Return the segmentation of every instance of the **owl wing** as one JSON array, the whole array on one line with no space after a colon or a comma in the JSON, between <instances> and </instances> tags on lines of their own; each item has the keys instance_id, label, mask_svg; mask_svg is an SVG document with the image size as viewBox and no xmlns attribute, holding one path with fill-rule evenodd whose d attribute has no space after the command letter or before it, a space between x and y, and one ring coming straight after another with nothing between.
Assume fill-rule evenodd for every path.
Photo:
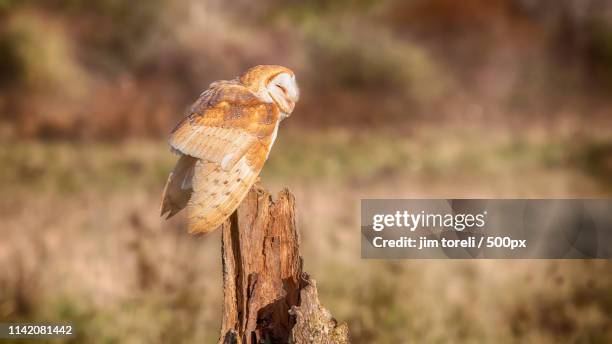
<instances>
[{"instance_id":1,"label":"owl wing","mask_svg":"<svg viewBox=\"0 0 612 344\"><path fill-rule=\"evenodd\" d=\"M192 107L188 115L174 128L169 137L169 145L176 151L209 162L219 164L224 170L229 171L253 144L257 143L257 137L247 131L248 123L250 115L254 110L265 105L260 101L245 87L235 83L226 81L212 84L210 88L204 92Z\"/></svg>"},{"instance_id":2,"label":"owl wing","mask_svg":"<svg viewBox=\"0 0 612 344\"><path fill-rule=\"evenodd\" d=\"M187 204L192 194L192 187L191 183L193 178L194 169L197 159L187 155L181 155L173 170L169 175L162 196L161 213L162 217L166 213L168 213L167 218L170 218L184 208Z\"/></svg>"},{"instance_id":3,"label":"owl wing","mask_svg":"<svg viewBox=\"0 0 612 344\"><path fill-rule=\"evenodd\" d=\"M196 158L182 163L191 171L175 174L179 178L186 178L191 180L172 180L170 176L162 201L162 214L170 210L170 217L186 206L188 214L190 232L208 232L219 226L237 207L255 181L263 164L261 160L262 152L269 148L261 142L258 129L262 126L257 119L270 111L269 104L263 103L244 87L234 82L222 82L211 85L191 108L189 113L175 128L170 134L169 141L171 148L181 154Z\"/></svg>"}]
</instances>

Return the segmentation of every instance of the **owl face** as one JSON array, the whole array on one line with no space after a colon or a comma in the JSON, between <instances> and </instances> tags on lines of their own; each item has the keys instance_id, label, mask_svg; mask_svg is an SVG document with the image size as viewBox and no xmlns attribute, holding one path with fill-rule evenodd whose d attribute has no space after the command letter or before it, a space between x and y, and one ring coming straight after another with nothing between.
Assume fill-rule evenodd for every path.
<instances>
[{"instance_id":1,"label":"owl face","mask_svg":"<svg viewBox=\"0 0 612 344\"><path fill-rule=\"evenodd\" d=\"M283 113L283 117L288 117L294 109L295 105L299 98L299 89L295 79L295 75L286 72L282 72L273 77L266 86L266 91L270 97L277 105Z\"/></svg>"}]
</instances>

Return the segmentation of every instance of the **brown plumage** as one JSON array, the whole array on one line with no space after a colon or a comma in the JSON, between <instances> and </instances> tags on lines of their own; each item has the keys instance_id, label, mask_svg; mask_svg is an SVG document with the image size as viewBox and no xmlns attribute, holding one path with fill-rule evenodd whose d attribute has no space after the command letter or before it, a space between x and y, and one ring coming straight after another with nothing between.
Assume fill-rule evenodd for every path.
<instances>
[{"instance_id":1,"label":"brown plumage","mask_svg":"<svg viewBox=\"0 0 612 344\"><path fill-rule=\"evenodd\" d=\"M180 121L170 134L169 141L172 150L181 156L170 174L162 196L161 215L168 213L168 218L186 207L190 233L207 233L217 228L238 206L256 180L267 158L276 135L280 121L290 115L299 97L299 93L293 72L285 67L265 65L251 68L240 77L230 81L213 82L192 106L185 118Z\"/></svg>"}]
</instances>

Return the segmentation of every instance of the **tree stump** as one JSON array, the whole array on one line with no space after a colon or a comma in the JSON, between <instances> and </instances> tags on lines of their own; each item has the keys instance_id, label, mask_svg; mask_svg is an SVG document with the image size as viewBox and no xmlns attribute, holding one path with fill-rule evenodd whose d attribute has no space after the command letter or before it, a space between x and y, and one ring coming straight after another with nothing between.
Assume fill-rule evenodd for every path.
<instances>
[{"instance_id":1,"label":"tree stump","mask_svg":"<svg viewBox=\"0 0 612 344\"><path fill-rule=\"evenodd\" d=\"M315 282L302 271L302 259L299 254L299 237L296 224L294 196L286 189L280 192L276 201L272 201L271 195L256 183L238 209L222 227L222 252L224 299L220 344L301 343L348 343L348 327L344 324L339 326L328 311L320 306Z\"/></svg>"}]
</instances>

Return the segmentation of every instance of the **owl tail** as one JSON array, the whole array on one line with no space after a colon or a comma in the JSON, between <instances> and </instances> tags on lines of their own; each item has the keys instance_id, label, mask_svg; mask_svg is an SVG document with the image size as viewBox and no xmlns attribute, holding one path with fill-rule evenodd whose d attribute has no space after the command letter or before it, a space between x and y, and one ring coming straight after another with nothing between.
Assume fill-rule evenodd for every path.
<instances>
[{"instance_id":1,"label":"owl tail","mask_svg":"<svg viewBox=\"0 0 612 344\"><path fill-rule=\"evenodd\" d=\"M187 155L181 155L174 168L170 174L163 192L160 210L162 217L166 213L168 213L166 219L170 218L184 208L187 204L193 190L192 187L192 180L195 166L197 159Z\"/></svg>"},{"instance_id":2,"label":"owl tail","mask_svg":"<svg viewBox=\"0 0 612 344\"><path fill-rule=\"evenodd\" d=\"M258 171L253 171L247 163L246 157L242 157L229 171L224 170L217 164L198 160L195 165L193 179L193 193L187 204L188 225L190 233L207 233L216 229L235 211L257 179Z\"/></svg>"}]
</instances>

